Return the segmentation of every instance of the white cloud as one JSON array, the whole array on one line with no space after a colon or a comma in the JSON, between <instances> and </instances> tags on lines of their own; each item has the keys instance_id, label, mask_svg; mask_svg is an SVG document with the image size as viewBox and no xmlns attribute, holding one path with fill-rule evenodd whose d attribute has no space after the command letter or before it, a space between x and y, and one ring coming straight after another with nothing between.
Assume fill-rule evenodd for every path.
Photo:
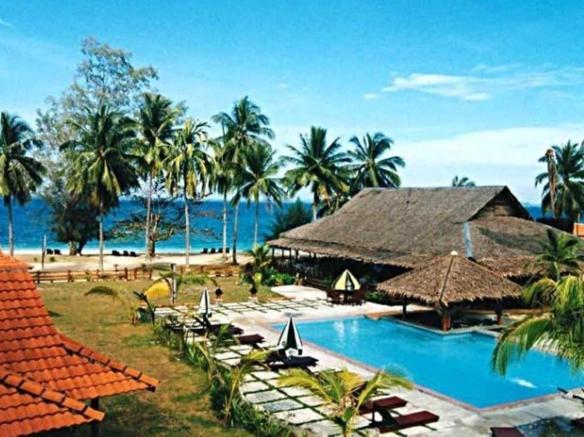
<instances>
[{"instance_id":1,"label":"white cloud","mask_svg":"<svg viewBox=\"0 0 584 437\"><path fill-rule=\"evenodd\" d=\"M6 21L1 18L0 19L0 26L5 27L13 27L12 24Z\"/></svg>"},{"instance_id":2,"label":"white cloud","mask_svg":"<svg viewBox=\"0 0 584 437\"><path fill-rule=\"evenodd\" d=\"M433 73L412 73L405 75L393 74L388 85L381 90L387 92L412 91L469 101L479 101L488 100L499 94L512 91L561 87L566 87L584 84L584 68L553 68L549 66L544 66L533 69L523 69L517 64L508 64L493 66L480 64L472 69L472 74L458 75L453 75Z\"/></svg>"},{"instance_id":3,"label":"white cloud","mask_svg":"<svg viewBox=\"0 0 584 437\"><path fill-rule=\"evenodd\" d=\"M373 100L378 98L379 96L379 94L377 93L366 93L362 95L365 100Z\"/></svg>"},{"instance_id":4,"label":"white cloud","mask_svg":"<svg viewBox=\"0 0 584 437\"><path fill-rule=\"evenodd\" d=\"M290 88L290 85L289 84L285 82L282 82L278 84L278 88L282 89L286 89Z\"/></svg>"}]
</instances>

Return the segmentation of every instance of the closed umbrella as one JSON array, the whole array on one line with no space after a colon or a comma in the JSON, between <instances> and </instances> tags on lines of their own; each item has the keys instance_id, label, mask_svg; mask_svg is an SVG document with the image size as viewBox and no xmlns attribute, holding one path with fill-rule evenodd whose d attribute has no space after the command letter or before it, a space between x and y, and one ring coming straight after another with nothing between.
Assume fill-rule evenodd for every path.
<instances>
[{"instance_id":1,"label":"closed umbrella","mask_svg":"<svg viewBox=\"0 0 584 437\"><path fill-rule=\"evenodd\" d=\"M288 321L280 335L278 342L278 347L286 352L291 351L296 351L301 356L303 345L295 324L291 316Z\"/></svg>"}]
</instances>

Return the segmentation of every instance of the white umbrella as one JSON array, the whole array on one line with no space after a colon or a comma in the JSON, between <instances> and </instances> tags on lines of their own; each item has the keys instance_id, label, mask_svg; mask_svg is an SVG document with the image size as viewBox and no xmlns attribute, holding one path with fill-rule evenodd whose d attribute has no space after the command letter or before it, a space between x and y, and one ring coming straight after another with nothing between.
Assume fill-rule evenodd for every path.
<instances>
[{"instance_id":1,"label":"white umbrella","mask_svg":"<svg viewBox=\"0 0 584 437\"><path fill-rule=\"evenodd\" d=\"M294 350L298 352L298 354L302 354L302 349L303 347L301 339L294 322L292 317L290 317L281 334L278 341L278 347L286 351L289 350Z\"/></svg>"},{"instance_id":2,"label":"white umbrella","mask_svg":"<svg viewBox=\"0 0 584 437\"><path fill-rule=\"evenodd\" d=\"M211 317L212 313L211 308L211 303L209 293L207 288L204 288L200 301L198 309L198 313L206 318Z\"/></svg>"}]
</instances>

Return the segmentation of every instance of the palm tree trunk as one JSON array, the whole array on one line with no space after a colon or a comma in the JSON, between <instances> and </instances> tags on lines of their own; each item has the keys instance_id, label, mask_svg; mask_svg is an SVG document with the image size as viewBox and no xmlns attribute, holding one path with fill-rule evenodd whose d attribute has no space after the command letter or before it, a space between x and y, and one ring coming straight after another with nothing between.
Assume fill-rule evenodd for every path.
<instances>
[{"instance_id":1,"label":"palm tree trunk","mask_svg":"<svg viewBox=\"0 0 584 437\"><path fill-rule=\"evenodd\" d=\"M149 172L148 177L147 205L146 219L145 228L145 246L146 260L150 260L151 256L150 247L150 229L151 215L152 193L153 190L152 185L152 174Z\"/></svg>"},{"instance_id":2,"label":"palm tree trunk","mask_svg":"<svg viewBox=\"0 0 584 437\"><path fill-rule=\"evenodd\" d=\"M190 259L190 221L187 194L185 190L184 195L184 202L185 224L185 248L186 260L187 272L189 267Z\"/></svg>"},{"instance_id":3,"label":"palm tree trunk","mask_svg":"<svg viewBox=\"0 0 584 437\"><path fill-rule=\"evenodd\" d=\"M223 231L223 246L222 250L223 258L224 262L227 258L227 193L226 190L223 194L223 213L222 217Z\"/></svg>"},{"instance_id":4,"label":"palm tree trunk","mask_svg":"<svg viewBox=\"0 0 584 437\"><path fill-rule=\"evenodd\" d=\"M258 241L259 221L259 199L256 199L255 206L255 214L254 235L254 248L258 246Z\"/></svg>"},{"instance_id":5,"label":"palm tree trunk","mask_svg":"<svg viewBox=\"0 0 584 437\"><path fill-rule=\"evenodd\" d=\"M552 217L557 219L556 202L556 173L555 168L554 153L553 149L548 149L546 153L547 159L548 182L549 186L550 200L550 204L552 212Z\"/></svg>"},{"instance_id":6,"label":"palm tree trunk","mask_svg":"<svg viewBox=\"0 0 584 437\"><path fill-rule=\"evenodd\" d=\"M312 221L316 221L317 219L318 200L317 196L318 195L314 194L313 199L312 210L312 214L313 216Z\"/></svg>"},{"instance_id":7,"label":"palm tree trunk","mask_svg":"<svg viewBox=\"0 0 584 437\"><path fill-rule=\"evenodd\" d=\"M238 227L239 205L239 201L238 200L234 206L233 229L232 260L233 264L237 264L237 249Z\"/></svg>"},{"instance_id":8,"label":"palm tree trunk","mask_svg":"<svg viewBox=\"0 0 584 437\"><path fill-rule=\"evenodd\" d=\"M99 207L99 265L100 271L104 271L104 235L103 216L104 214L103 209L103 201L100 200Z\"/></svg>"},{"instance_id":9,"label":"palm tree trunk","mask_svg":"<svg viewBox=\"0 0 584 437\"><path fill-rule=\"evenodd\" d=\"M14 241L13 218L13 213L12 200L11 196L7 196L8 203L7 201L8 223L8 236L9 252L10 256L14 256Z\"/></svg>"}]
</instances>

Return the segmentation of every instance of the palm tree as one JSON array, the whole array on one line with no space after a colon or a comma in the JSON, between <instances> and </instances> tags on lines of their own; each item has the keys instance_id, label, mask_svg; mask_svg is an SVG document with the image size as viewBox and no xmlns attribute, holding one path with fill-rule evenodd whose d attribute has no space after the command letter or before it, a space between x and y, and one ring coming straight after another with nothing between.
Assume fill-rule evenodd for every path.
<instances>
[{"instance_id":1,"label":"palm tree","mask_svg":"<svg viewBox=\"0 0 584 437\"><path fill-rule=\"evenodd\" d=\"M220 124L223 131L221 139L225 144L228 149L228 157L226 157L233 171L231 179L233 189L237 190L241 184L239 176L244 165L243 152L256 143L265 143L265 138L274 139L274 133L269 127L269 118L261 112L261 108L253 102L246 96L235 103L233 108L230 114L224 112L217 114L212 117L213 122ZM234 212L233 225L233 246L232 255L234 264L237 264L237 250L238 228L239 202L237 196L233 199Z\"/></svg>"},{"instance_id":2,"label":"palm tree","mask_svg":"<svg viewBox=\"0 0 584 437\"><path fill-rule=\"evenodd\" d=\"M355 172L355 177L353 181L353 191L356 192L365 187L387 187L396 188L401 185L401 180L397 172L399 167L405 167L405 162L401 157L397 156L384 157L385 154L390 151L394 141L382 133L378 132L371 136L368 132L362 139L362 143L356 135L349 140L354 144L355 148L347 153L355 162L351 169Z\"/></svg>"},{"instance_id":3,"label":"palm tree","mask_svg":"<svg viewBox=\"0 0 584 437\"><path fill-rule=\"evenodd\" d=\"M209 169L209 157L205 151L207 139L207 123L195 120L187 120L181 130L177 133L165 164L168 169L167 187L173 195L182 194L184 204L185 226L185 242L186 264L188 268L190 261L190 229L189 202L204 195L208 182L207 177ZM199 187L202 193L199 194Z\"/></svg>"},{"instance_id":4,"label":"palm tree","mask_svg":"<svg viewBox=\"0 0 584 437\"><path fill-rule=\"evenodd\" d=\"M369 381L365 382L361 376L344 369L340 371L334 370L325 370L315 375L304 370L295 369L279 378L278 382L280 386L298 386L308 389L315 395L323 399L330 408L330 419L340 426L344 437L352 435L356 420L359 416L359 410L368 401L379 394L381 390L394 387L411 388L411 384L402 377L378 371Z\"/></svg>"},{"instance_id":5,"label":"palm tree","mask_svg":"<svg viewBox=\"0 0 584 437\"><path fill-rule=\"evenodd\" d=\"M469 179L469 178L465 176L459 177L460 176L455 176L452 180L451 185L453 187L474 187L476 186L475 182Z\"/></svg>"},{"instance_id":6,"label":"palm tree","mask_svg":"<svg viewBox=\"0 0 584 437\"><path fill-rule=\"evenodd\" d=\"M21 205L29 201L32 193L41 185L45 169L42 164L26 154L35 142L34 133L27 123L18 117L5 112L0 112L0 194L4 199L4 203L7 208L8 218L8 240L10 257L14 255L13 204L14 199Z\"/></svg>"},{"instance_id":7,"label":"palm tree","mask_svg":"<svg viewBox=\"0 0 584 437\"><path fill-rule=\"evenodd\" d=\"M581 270L580 263L584 261L584 255L582 252L582 244L579 239L570 234L547 229L547 239L542 244L539 252L534 261L537 271L545 277L557 280L564 274L579 274Z\"/></svg>"},{"instance_id":8,"label":"palm tree","mask_svg":"<svg viewBox=\"0 0 584 437\"><path fill-rule=\"evenodd\" d=\"M173 105L172 101L159 94L145 93L143 102L139 112L139 128L141 132L141 140L138 147L140 158L140 167L146 179L147 187L147 205L145 231L145 250L147 258L153 256L154 248L150 243L150 234L153 187L153 180L160 174L163 162L168 151L168 145L173 133L173 127L178 115L178 111Z\"/></svg>"},{"instance_id":9,"label":"palm tree","mask_svg":"<svg viewBox=\"0 0 584 437\"><path fill-rule=\"evenodd\" d=\"M581 211L584 206L584 146L575 144L568 141L564 146L552 146L555 163L555 172L553 167L550 172L551 153L547 152L539 161L548 163L548 171L539 174L534 181L536 186L543 184L542 208L544 212L552 210L552 197L555 209L551 212L556 217L564 216L574 221L579 219Z\"/></svg>"},{"instance_id":10,"label":"palm tree","mask_svg":"<svg viewBox=\"0 0 584 437\"><path fill-rule=\"evenodd\" d=\"M258 246L259 222L259 202L260 196L264 196L268 202L274 201L280 207L282 199L285 197L285 191L279 186L280 178L276 177L281 165L275 159L275 152L269 144L256 143L247 149L244 155L244 165L240 174L241 185L236 196L248 199L248 204L253 200L255 204L254 247Z\"/></svg>"},{"instance_id":11,"label":"palm tree","mask_svg":"<svg viewBox=\"0 0 584 437\"><path fill-rule=\"evenodd\" d=\"M233 173L232 164L230 161L230 150L221 139L210 142L213 152L211 159L210 184L214 190L222 195L223 206L222 211L222 255L224 262L227 257L227 242L228 194L233 188Z\"/></svg>"},{"instance_id":12,"label":"palm tree","mask_svg":"<svg viewBox=\"0 0 584 437\"><path fill-rule=\"evenodd\" d=\"M552 281L552 292L544 299L549 301L549 311L542 310L508 326L499 338L492 357L492 367L501 374L505 374L511 362L522 358L536 345L556 351L559 357L569 363L574 370L580 371L584 369L584 279L580 276L569 276L563 278L558 281ZM533 296L525 296L529 300L533 300Z\"/></svg>"},{"instance_id":13,"label":"palm tree","mask_svg":"<svg viewBox=\"0 0 584 437\"><path fill-rule=\"evenodd\" d=\"M86 107L82 118L68 121L76 134L76 139L62 145L62 150L69 154L72 161L72 176L70 180L70 189L74 195L88 195L90 200L99 209L99 268L103 271L104 238L104 215L110 209L118 205L120 196L138 185L138 177L136 169L132 164L134 157L131 153L136 143L135 122L121 113L111 109L105 104L101 104L96 110Z\"/></svg>"},{"instance_id":14,"label":"palm tree","mask_svg":"<svg viewBox=\"0 0 584 437\"><path fill-rule=\"evenodd\" d=\"M557 216L556 202L555 201L557 185L556 181L557 177L557 173L554 150L550 148L546 151L545 158L547 168L550 198L550 208L552 212L552 217L556 218ZM540 157L540 163L542 160Z\"/></svg>"},{"instance_id":15,"label":"palm tree","mask_svg":"<svg viewBox=\"0 0 584 437\"><path fill-rule=\"evenodd\" d=\"M294 166L286 172L285 178L290 189L290 194L293 195L305 187L310 187L313 197L312 209L313 215L313 220L316 220L318 208L321 201L327 203L332 199L334 191L348 192L348 185L341 166L350 161L349 157L341 151L341 145L338 138L327 144L326 129L312 126L309 135L300 135L301 148L296 148L289 145L292 156L284 157L284 162Z\"/></svg>"}]
</instances>

